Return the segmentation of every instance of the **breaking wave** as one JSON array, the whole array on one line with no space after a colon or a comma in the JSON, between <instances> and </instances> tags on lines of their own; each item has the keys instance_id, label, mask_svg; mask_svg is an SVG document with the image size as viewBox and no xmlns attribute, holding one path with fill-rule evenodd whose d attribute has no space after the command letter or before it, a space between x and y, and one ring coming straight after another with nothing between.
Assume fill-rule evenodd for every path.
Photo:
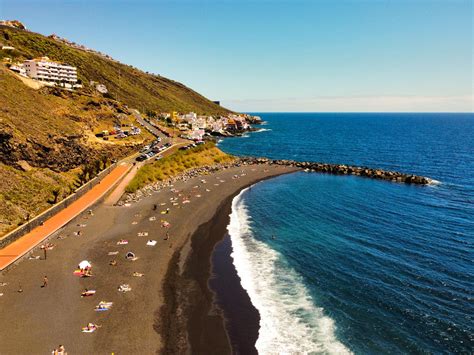
<instances>
[{"instance_id":1,"label":"breaking wave","mask_svg":"<svg viewBox=\"0 0 474 355\"><path fill-rule=\"evenodd\" d=\"M253 237L249 215L243 199L244 190L232 201L232 211L228 228L232 243L232 256L234 265L241 280L241 284L248 294L252 303L260 314L260 323L259 336L255 346L260 354L289 353L315 353L348 354L351 352L335 337L335 325L333 320L324 314L323 309L315 305L300 275L288 266L281 254L271 248L266 244Z\"/></svg>"}]
</instances>

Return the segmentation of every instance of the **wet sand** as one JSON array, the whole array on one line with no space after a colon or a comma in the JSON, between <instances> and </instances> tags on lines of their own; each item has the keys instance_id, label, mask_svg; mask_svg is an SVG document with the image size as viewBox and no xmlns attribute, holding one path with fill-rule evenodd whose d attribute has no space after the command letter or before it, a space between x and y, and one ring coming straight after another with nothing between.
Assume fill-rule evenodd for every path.
<instances>
[{"instance_id":1,"label":"wet sand","mask_svg":"<svg viewBox=\"0 0 474 355\"><path fill-rule=\"evenodd\" d=\"M5 282L7 286L0 286L0 348L0 354L16 354L47 353L62 343L69 353L123 354L128 353L174 353L186 350L197 353L230 353L230 345L224 327L221 311L213 306L213 295L206 286L210 271L210 256L215 245L223 236L223 223L211 223L218 210L224 218L229 199L244 187L263 179L296 170L290 167L258 165L237 167L173 184L178 193L166 188L128 206L119 207L100 205L93 209L95 215L82 214L49 239L56 245L42 261L43 251L35 250L34 255L42 256L40 260L23 260L16 266L0 275L0 283ZM94 277L82 278L72 275L78 263L85 259L92 262ZM114 302L111 311L95 312L94 307L101 301ZM101 327L92 334L81 333L81 328L89 322L97 323ZM97 289L94 297L80 298L83 288ZM133 289L126 293L117 292L117 287L125 282ZM124 254L133 251L139 258L135 261L127 261ZM171 222L171 228L161 228L161 219ZM116 245L119 239L128 239L129 245ZM145 245L148 239L157 240L155 247ZM45 274L49 280L48 287L41 288ZM133 272L145 273L143 277L132 277ZM181 204L185 196L189 196L190 204ZM179 205L173 205L169 198L176 198ZM117 259L117 266L110 266L109 261ZM111 251L119 251L117 256L108 256ZM83 231L81 237L73 234L79 230ZM169 214L161 214L166 208L170 208ZM149 236L137 236L141 232L147 232ZM171 237L164 241L167 230ZM17 293L20 283L23 293ZM159 205L155 212L153 204Z\"/></svg>"}]
</instances>

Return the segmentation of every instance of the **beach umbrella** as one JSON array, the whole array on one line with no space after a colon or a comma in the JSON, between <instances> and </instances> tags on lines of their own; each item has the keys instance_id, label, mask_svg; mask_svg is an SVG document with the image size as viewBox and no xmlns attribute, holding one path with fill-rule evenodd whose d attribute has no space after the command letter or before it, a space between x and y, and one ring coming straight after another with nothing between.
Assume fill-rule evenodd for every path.
<instances>
[{"instance_id":1,"label":"beach umbrella","mask_svg":"<svg viewBox=\"0 0 474 355\"><path fill-rule=\"evenodd\" d=\"M79 263L79 269L82 269L91 268L92 265L91 265L89 261L85 260L84 260Z\"/></svg>"}]
</instances>

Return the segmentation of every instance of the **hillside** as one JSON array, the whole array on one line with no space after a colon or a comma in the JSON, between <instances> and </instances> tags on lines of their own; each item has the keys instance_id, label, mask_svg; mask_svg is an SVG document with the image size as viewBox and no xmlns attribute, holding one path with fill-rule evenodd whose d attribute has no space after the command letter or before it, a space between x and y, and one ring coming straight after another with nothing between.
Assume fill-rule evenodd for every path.
<instances>
[{"instance_id":1,"label":"hillside","mask_svg":"<svg viewBox=\"0 0 474 355\"><path fill-rule=\"evenodd\" d=\"M98 96L93 97L56 89L46 88L35 90L28 87L14 74L4 67L0 66L0 179L0 234L13 228L28 216L32 217L50 206L55 200L54 194L58 193L57 200L61 200L77 188L80 183L78 176L85 166L100 164L102 168L104 163L114 158L120 158L136 151L138 145L152 138L145 131L141 135L115 142L96 139L93 133L103 127L111 127L118 122L134 123L133 116L127 114L127 109L120 102Z\"/></svg>"},{"instance_id":2,"label":"hillside","mask_svg":"<svg viewBox=\"0 0 474 355\"><path fill-rule=\"evenodd\" d=\"M90 81L95 81L105 85L112 97L130 106L145 112L149 110L161 112L167 112L171 111L186 112L192 111L203 114L216 114L230 112L216 104L182 84L160 76L149 74L132 67L106 58L97 54L77 49L51 38L35 33L4 26L0 26L0 44L11 46L16 49L7 54L19 59L29 59L41 56L47 56L52 59L70 64L78 68L78 75L86 89ZM0 50L0 56L4 55Z\"/></svg>"},{"instance_id":3,"label":"hillside","mask_svg":"<svg viewBox=\"0 0 474 355\"><path fill-rule=\"evenodd\" d=\"M105 56L77 49L51 38L39 34L0 25L0 46L10 46L16 49L0 50L0 60L10 58L13 62L43 56L76 66L84 88L75 92L46 87L36 90L25 84L29 79L22 78L10 71L4 62L0 64L0 181L0 236L67 196L91 176L84 177L85 171L101 169L113 159L122 158L133 153L145 142L153 138L145 130L138 136L106 141L95 137L94 133L112 128L117 125L138 125L128 108L137 108L142 111L177 111L216 114L229 112L181 84L159 76L147 74L137 69L106 58ZM89 84L90 80L106 85L109 93L105 95L98 93Z\"/></svg>"}]
</instances>

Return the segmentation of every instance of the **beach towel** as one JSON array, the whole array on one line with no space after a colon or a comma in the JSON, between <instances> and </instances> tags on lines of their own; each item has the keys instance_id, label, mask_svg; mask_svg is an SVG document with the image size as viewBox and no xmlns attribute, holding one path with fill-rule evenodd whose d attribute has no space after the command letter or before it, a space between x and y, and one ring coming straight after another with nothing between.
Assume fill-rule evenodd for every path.
<instances>
[{"instance_id":1,"label":"beach towel","mask_svg":"<svg viewBox=\"0 0 474 355\"><path fill-rule=\"evenodd\" d=\"M134 272L133 275L135 277L142 277L145 275L142 273Z\"/></svg>"},{"instance_id":2,"label":"beach towel","mask_svg":"<svg viewBox=\"0 0 474 355\"><path fill-rule=\"evenodd\" d=\"M110 310L113 304L113 302L108 302L102 301L95 307L95 311L105 311Z\"/></svg>"},{"instance_id":3,"label":"beach towel","mask_svg":"<svg viewBox=\"0 0 474 355\"><path fill-rule=\"evenodd\" d=\"M133 225L135 225L139 223L137 221L133 221L132 224Z\"/></svg>"},{"instance_id":4,"label":"beach towel","mask_svg":"<svg viewBox=\"0 0 474 355\"><path fill-rule=\"evenodd\" d=\"M145 244L148 246L155 246L157 242L156 240L147 240L149 241Z\"/></svg>"},{"instance_id":5,"label":"beach towel","mask_svg":"<svg viewBox=\"0 0 474 355\"><path fill-rule=\"evenodd\" d=\"M96 331L97 330L97 326L94 325L94 327L83 327L82 330L83 333L92 333Z\"/></svg>"},{"instance_id":6,"label":"beach towel","mask_svg":"<svg viewBox=\"0 0 474 355\"><path fill-rule=\"evenodd\" d=\"M128 244L128 241L126 240L119 240L117 243L117 245L124 245Z\"/></svg>"},{"instance_id":7,"label":"beach towel","mask_svg":"<svg viewBox=\"0 0 474 355\"><path fill-rule=\"evenodd\" d=\"M116 251L110 251L112 252L108 252L108 256L111 256L116 255L120 252Z\"/></svg>"},{"instance_id":8,"label":"beach towel","mask_svg":"<svg viewBox=\"0 0 474 355\"><path fill-rule=\"evenodd\" d=\"M125 284L123 284L119 286L118 289L119 292L124 292L122 293L128 292L132 290L130 286L131 285Z\"/></svg>"}]
</instances>

